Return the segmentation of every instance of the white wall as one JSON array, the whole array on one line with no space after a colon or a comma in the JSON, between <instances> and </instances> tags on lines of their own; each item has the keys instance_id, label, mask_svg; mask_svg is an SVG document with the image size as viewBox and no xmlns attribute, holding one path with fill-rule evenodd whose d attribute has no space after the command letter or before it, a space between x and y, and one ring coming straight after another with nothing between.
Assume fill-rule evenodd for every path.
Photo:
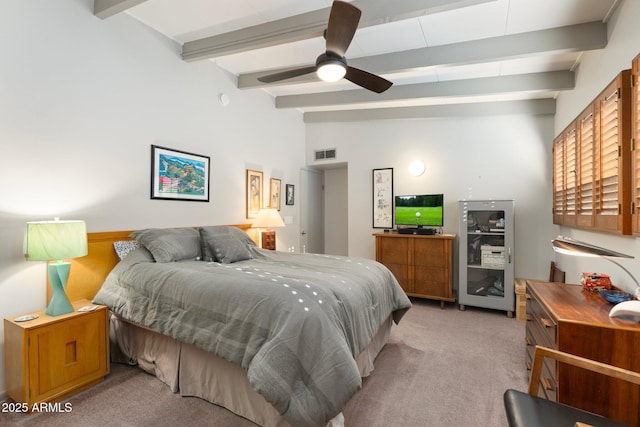
<instances>
[{"instance_id":1,"label":"white wall","mask_svg":"<svg viewBox=\"0 0 640 427\"><path fill-rule=\"evenodd\" d=\"M557 98L554 136L560 133L622 70L631 68L631 62L640 52L640 29L637 18L640 14L640 2L636 0L623 0L608 24L608 44L606 49L585 53L576 75L576 90L564 92ZM561 226L560 232L564 235L635 256L635 260L619 260L627 268L639 279L640 277L640 243L636 237L625 237L579 230ZM578 282L582 272L603 272L610 275L614 284L632 290L635 286L631 278L616 266L604 260L556 255L556 261L567 273L567 281Z\"/></svg>"},{"instance_id":2,"label":"white wall","mask_svg":"<svg viewBox=\"0 0 640 427\"><path fill-rule=\"evenodd\" d=\"M551 224L551 143L553 136L553 118L549 116L508 115L503 116L344 123L306 124L307 159L311 158L313 151L331 146L337 148L338 162L348 162L348 209L349 255L373 258L375 254L373 232L380 231L372 228L372 169L394 167L394 194L445 193L445 233L458 233L458 199L514 199L516 208L516 227L515 266L517 276L543 278L548 276L548 267L552 254L549 243L557 228ZM420 159L426 163L426 172L420 177L409 176L407 167L413 159Z\"/></svg>"},{"instance_id":3,"label":"white wall","mask_svg":"<svg viewBox=\"0 0 640 427\"><path fill-rule=\"evenodd\" d=\"M0 213L0 319L45 307L45 263L25 261L22 255L25 221L59 218L86 220L89 232L143 228L238 223L248 222L245 218L245 169L263 170L267 196L269 177L282 178L282 184L299 184L299 171L304 163L304 125L299 112L275 110L272 98L259 91L237 91L234 79L209 61L186 63L180 59L179 46L123 13L104 21L92 16L93 0L64 0L50 1L24 0L0 2L0 140L3 184ZM150 200L150 146L155 144L211 157L211 192L210 203ZM278 230L278 247L298 246L298 205L286 206L283 201L281 214L294 216L294 224ZM4 392L3 341L0 337L0 396ZM227 93L232 101L226 108L219 104L218 94Z\"/></svg>"}]
</instances>

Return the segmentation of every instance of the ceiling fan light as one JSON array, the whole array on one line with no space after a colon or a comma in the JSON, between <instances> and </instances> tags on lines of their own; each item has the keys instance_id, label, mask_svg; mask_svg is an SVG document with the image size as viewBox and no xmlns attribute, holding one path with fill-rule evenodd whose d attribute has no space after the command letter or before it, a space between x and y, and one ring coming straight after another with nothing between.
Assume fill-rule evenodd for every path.
<instances>
[{"instance_id":1,"label":"ceiling fan light","mask_svg":"<svg viewBox=\"0 0 640 427\"><path fill-rule=\"evenodd\" d=\"M336 63L332 62L319 66L317 70L317 74L320 79L327 82L334 82L339 80L343 78L346 73L346 69L342 63Z\"/></svg>"}]
</instances>

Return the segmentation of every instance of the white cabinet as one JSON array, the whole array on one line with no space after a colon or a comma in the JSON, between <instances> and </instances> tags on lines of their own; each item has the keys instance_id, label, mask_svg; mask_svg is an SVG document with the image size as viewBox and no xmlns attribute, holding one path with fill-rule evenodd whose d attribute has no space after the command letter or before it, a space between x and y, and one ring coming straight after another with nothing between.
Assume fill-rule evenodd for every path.
<instances>
[{"instance_id":1,"label":"white cabinet","mask_svg":"<svg viewBox=\"0 0 640 427\"><path fill-rule=\"evenodd\" d=\"M464 310L466 305L506 311L509 317L513 316L515 304L514 281L514 202L510 200L464 200L459 202L460 215L459 252L459 283L458 296L460 309Z\"/></svg>"}]
</instances>

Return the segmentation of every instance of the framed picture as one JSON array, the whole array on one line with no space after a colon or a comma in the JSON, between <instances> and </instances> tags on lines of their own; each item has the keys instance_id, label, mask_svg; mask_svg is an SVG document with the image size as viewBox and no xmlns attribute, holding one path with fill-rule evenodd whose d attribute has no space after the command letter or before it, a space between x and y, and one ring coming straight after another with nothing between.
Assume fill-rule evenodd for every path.
<instances>
[{"instance_id":1,"label":"framed picture","mask_svg":"<svg viewBox=\"0 0 640 427\"><path fill-rule=\"evenodd\" d=\"M373 169L373 228L385 228L389 229L393 227L393 168L385 168L383 169Z\"/></svg>"},{"instance_id":2,"label":"framed picture","mask_svg":"<svg viewBox=\"0 0 640 427\"><path fill-rule=\"evenodd\" d=\"M184 200L209 202L210 162L209 157L168 148L152 145L151 156L151 199Z\"/></svg>"},{"instance_id":3,"label":"framed picture","mask_svg":"<svg viewBox=\"0 0 640 427\"><path fill-rule=\"evenodd\" d=\"M295 192L294 185L292 184L286 184L286 205L294 205L294 198Z\"/></svg>"},{"instance_id":4,"label":"framed picture","mask_svg":"<svg viewBox=\"0 0 640 427\"><path fill-rule=\"evenodd\" d=\"M246 174L246 215L247 219L256 218L259 211L262 207L263 199L263 172L247 169Z\"/></svg>"},{"instance_id":5,"label":"framed picture","mask_svg":"<svg viewBox=\"0 0 640 427\"><path fill-rule=\"evenodd\" d=\"M270 181L270 203L269 207L276 208L279 212L281 205L281 179L271 178Z\"/></svg>"}]
</instances>

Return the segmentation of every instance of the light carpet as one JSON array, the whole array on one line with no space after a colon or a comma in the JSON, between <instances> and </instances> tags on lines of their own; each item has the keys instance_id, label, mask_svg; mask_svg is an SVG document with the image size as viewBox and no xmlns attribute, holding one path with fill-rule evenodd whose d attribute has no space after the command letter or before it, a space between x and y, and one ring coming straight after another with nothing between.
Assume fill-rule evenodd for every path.
<instances>
[{"instance_id":1,"label":"light carpet","mask_svg":"<svg viewBox=\"0 0 640 427\"><path fill-rule=\"evenodd\" d=\"M374 372L363 381L363 387L349 402L344 410L346 427L393 427L455 426L500 427L507 426L503 407L502 394L508 387L526 391L528 375L524 364L524 323L507 317L505 312L468 307L464 312L451 303L441 310L438 302L413 299L414 305L398 325L393 327L390 340L376 359ZM0 413L0 426L170 426L174 425L232 427L250 427L254 424L204 400L174 395L164 383L134 367L112 363L111 372L103 382L68 399L71 406L71 412L30 414Z\"/></svg>"}]
</instances>

